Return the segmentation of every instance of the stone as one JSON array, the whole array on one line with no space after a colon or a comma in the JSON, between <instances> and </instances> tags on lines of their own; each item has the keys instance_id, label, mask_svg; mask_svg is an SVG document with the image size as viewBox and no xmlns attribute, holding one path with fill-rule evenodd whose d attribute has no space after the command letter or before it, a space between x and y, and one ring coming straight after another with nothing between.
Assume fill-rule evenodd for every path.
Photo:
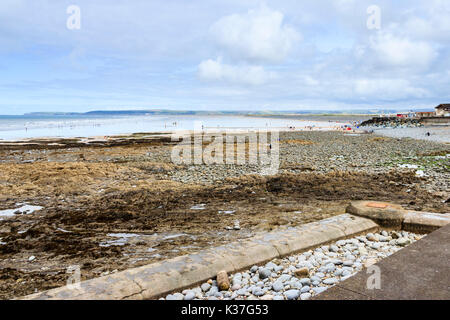
<instances>
[{"instance_id":1,"label":"stone","mask_svg":"<svg viewBox=\"0 0 450 320\"><path fill-rule=\"evenodd\" d=\"M309 285L311 284L311 280L308 278L303 278L298 281L303 285Z\"/></svg>"},{"instance_id":2,"label":"stone","mask_svg":"<svg viewBox=\"0 0 450 320\"><path fill-rule=\"evenodd\" d=\"M261 297L260 300L265 300L265 301L269 300L273 300L274 296L272 295L265 295Z\"/></svg>"},{"instance_id":3,"label":"stone","mask_svg":"<svg viewBox=\"0 0 450 320\"><path fill-rule=\"evenodd\" d=\"M203 283L201 286L202 291L205 292L209 291L211 287L211 284L207 283Z\"/></svg>"},{"instance_id":4,"label":"stone","mask_svg":"<svg viewBox=\"0 0 450 320\"><path fill-rule=\"evenodd\" d=\"M294 271L294 274L299 277L309 277L309 271L307 267L303 267L303 268L298 269Z\"/></svg>"},{"instance_id":5,"label":"stone","mask_svg":"<svg viewBox=\"0 0 450 320\"><path fill-rule=\"evenodd\" d=\"M343 265L349 267L353 266L354 265L354 261L352 260L346 260L348 261L344 261Z\"/></svg>"},{"instance_id":6,"label":"stone","mask_svg":"<svg viewBox=\"0 0 450 320\"><path fill-rule=\"evenodd\" d=\"M265 294L264 290L259 287L255 287L254 289L253 287L252 294L255 296L263 296Z\"/></svg>"},{"instance_id":7,"label":"stone","mask_svg":"<svg viewBox=\"0 0 450 320\"><path fill-rule=\"evenodd\" d=\"M300 295L300 299L303 300L309 300L311 297L311 293L307 292L308 293L303 293Z\"/></svg>"},{"instance_id":8,"label":"stone","mask_svg":"<svg viewBox=\"0 0 450 320\"><path fill-rule=\"evenodd\" d=\"M193 300L196 296L196 295L193 291L189 291L185 294L184 299L185 300Z\"/></svg>"},{"instance_id":9,"label":"stone","mask_svg":"<svg viewBox=\"0 0 450 320\"><path fill-rule=\"evenodd\" d=\"M246 294L247 292L248 291L244 288L237 290L236 293L237 295L242 296Z\"/></svg>"},{"instance_id":10,"label":"stone","mask_svg":"<svg viewBox=\"0 0 450 320\"><path fill-rule=\"evenodd\" d=\"M236 291L240 289L241 289L241 284L233 284L233 286L231 288L232 291Z\"/></svg>"},{"instance_id":11,"label":"stone","mask_svg":"<svg viewBox=\"0 0 450 320\"><path fill-rule=\"evenodd\" d=\"M325 269L327 273L329 273L333 272L336 268L334 264L332 263L327 263L329 264L325 265Z\"/></svg>"},{"instance_id":12,"label":"stone","mask_svg":"<svg viewBox=\"0 0 450 320\"><path fill-rule=\"evenodd\" d=\"M373 234L374 233L370 233L366 235L367 240L372 241L378 241L378 236Z\"/></svg>"},{"instance_id":13,"label":"stone","mask_svg":"<svg viewBox=\"0 0 450 320\"><path fill-rule=\"evenodd\" d=\"M218 272L216 277L218 286L221 291L225 291L229 289L230 288L230 284L227 272L224 270Z\"/></svg>"},{"instance_id":14,"label":"stone","mask_svg":"<svg viewBox=\"0 0 450 320\"><path fill-rule=\"evenodd\" d=\"M303 286L305 287L302 287L300 291L302 292L300 293L305 293L310 291L312 289L308 286Z\"/></svg>"},{"instance_id":15,"label":"stone","mask_svg":"<svg viewBox=\"0 0 450 320\"><path fill-rule=\"evenodd\" d=\"M323 279L323 283L327 285L333 285L337 283L339 281L335 278L328 278L324 280Z\"/></svg>"},{"instance_id":16,"label":"stone","mask_svg":"<svg viewBox=\"0 0 450 320\"><path fill-rule=\"evenodd\" d=\"M283 296L279 295L275 296L274 295L273 300L285 300Z\"/></svg>"},{"instance_id":17,"label":"stone","mask_svg":"<svg viewBox=\"0 0 450 320\"><path fill-rule=\"evenodd\" d=\"M337 253L339 250L338 246L334 245L331 245L329 249L332 253L333 252Z\"/></svg>"},{"instance_id":18,"label":"stone","mask_svg":"<svg viewBox=\"0 0 450 320\"><path fill-rule=\"evenodd\" d=\"M315 258L318 259L322 259L326 256L321 252L315 252L314 255Z\"/></svg>"},{"instance_id":19,"label":"stone","mask_svg":"<svg viewBox=\"0 0 450 320\"><path fill-rule=\"evenodd\" d=\"M360 255L367 255L368 253L367 249L366 249L363 247L359 247L358 250Z\"/></svg>"},{"instance_id":20,"label":"stone","mask_svg":"<svg viewBox=\"0 0 450 320\"><path fill-rule=\"evenodd\" d=\"M270 270L274 270L277 266L277 265L271 262L268 262L265 267Z\"/></svg>"},{"instance_id":21,"label":"stone","mask_svg":"<svg viewBox=\"0 0 450 320\"><path fill-rule=\"evenodd\" d=\"M208 296L214 296L218 291L219 293L219 291L218 287L214 286L212 286L210 290L205 294Z\"/></svg>"},{"instance_id":22,"label":"stone","mask_svg":"<svg viewBox=\"0 0 450 320\"><path fill-rule=\"evenodd\" d=\"M282 291L284 288L284 284L279 280L275 281L272 285L272 289L277 292Z\"/></svg>"},{"instance_id":23,"label":"stone","mask_svg":"<svg viewBox=\"0 0 450 320\"><path fill-rule=\"evenodd\" d=\"M396 244L399 246L405 246L409 244L410 244L411 241L407 238L401 237L403 238L400 238L396 240Z\"/></svg>"},{"instance_id":24,"label":"stone","mask_svg":"<svg viewBox=\"0 0 450 320\"><path fill-rule=\"evenodd\" d=\"M343 263L343 261L339 259L332 259L329 261L335 265L342 265Z\"/></svg>"},{"instance_id":25,"label":"stone","mask_svg":"<svg viewBox=\"0 0 450 320\"><path fill-rule=\"evenodd\" d=\"M174 300L182 300L184 299L184 295L180 293L175 293L174 295L173 293Z\"/></svg>"},{"instance_id":26,"label":"stone","mask_svg":"<svg viewBox=\"0 0 450 320\"><path fill-rule=\"evenodd\" d=\"M299 295L300 295L300 291L298 290L293 289L286 291L284 294L286 298L286 299L290 300L294 300L298 299Z\"/></svg>"},{"instance_id":27,"label":"stone","mask_svg":"<svg viewBox=\"0 0 450 320\"><path fill-rule=\"evenodd\" d=\"M336 269L333 274L335 276L340 276L343 272L343 270L341 269Z\"/></svg>"},{"instance_id":28,"label":"stone","mask_svg":"<svg viewBox=\"0 0 450 320\"><path fill-rule=\"evenodd\" d=\"M327 291L327 287L316 287L311 289L317 294L319 294L325 291L326 289Z\"/></svg>"},{"instance_id":29,"label":"stone","mask_svg":"<svg viewBox=\"0 0 450 320\"><path fill-rule=\"evenodd\" d=\"M271 276L271 271L268 269L264 268L260 270L259 271L259 278L261 279L265 279Z\"/></svg>"},{"instance_id":30,"label":"stone","mask_svg":"<svg viewBox=\"0 0 450 320\"><path fill-rule=\"evenodd\" d=\"M275 272L277 273L283 270L285 268L282 266L276 266L274 269Z\"/></svg>"},{"instance_id":31,"label":"stone","mask_svg":"<svg viewBox=\"0 0 450 320\"><path fill-rule=\"evenodd\" d=\"M293 276L286 274L281 275L278 279L278 281L284 282L289 281L292 277Z\"/></svg>"},{"instance_id":32,"label":"stone","mask_svg":"<svg viewBox=\"0 0 450 320\"><path fill-rule=\"evenodd\" d=\"M250 272L254 273L258 271L258 266L253 266L250 270Z\"/></svg>"}]
</instances>

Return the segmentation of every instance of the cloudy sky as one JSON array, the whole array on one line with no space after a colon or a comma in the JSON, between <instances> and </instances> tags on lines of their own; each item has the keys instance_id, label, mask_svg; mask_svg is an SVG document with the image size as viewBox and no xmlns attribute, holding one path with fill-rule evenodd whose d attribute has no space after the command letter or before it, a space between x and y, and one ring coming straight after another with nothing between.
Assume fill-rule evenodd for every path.
<instances>
[{"instance_id":1,"label":"cloudy sky","mask_svg":"<svg viewBox=\"0 0 450 320\"><path fill-rule=\"evenodd\" d=\"M450 102L450 1L446 0L385 0L280 0L274 1L232 0L0 0L0 114L19 114L32 111L84 111L104 109L148 109L155 108L213 110L307 110L397 108L427 108L443 102ZM80 8L80 29L69 29L66 24L76 26L73 13L66 11L71 4ZM380 7L380 28L368 28L367 24L376 26L371 5Z\"/></svg>"}]
</instances>

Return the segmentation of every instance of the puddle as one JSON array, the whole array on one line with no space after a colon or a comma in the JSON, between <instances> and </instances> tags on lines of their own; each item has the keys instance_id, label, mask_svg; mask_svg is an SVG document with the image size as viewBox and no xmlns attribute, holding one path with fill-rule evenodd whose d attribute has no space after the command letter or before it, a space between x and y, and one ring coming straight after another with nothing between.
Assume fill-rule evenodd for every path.
<instances>
[{"instance_id":1,"label":"puddle","mask_svg":"<svg viewBox=\"0 0 450 320\"><path fill-rule=\"evenodd\" d=\"M233 214L237 211L235 210L224 210L226 211L219 210L218 213L221 214Z\"/></svg>"},{"instance_id":2,"label":"puddle","mask_svg":"<svg viewBox=\"0 0 450 320\"><path fill-rule=\"evenodd\" d=\"M18 208L12 209L0 210L0 216L7 217L12 217L18 214L30 214L36 211L43 209L43 207L39 206L25 205L21 204L17 204L17 205L21 205L23 206Z\"/></svg>"},{"instance_id":3,"label":"puddle","mask_svg":"<svg viewBox=\"0 0 450 320\"><path fill-rule=\"evenodd\" d=\"M123 246L127 243L129 238L133 238L141 236L139 234L125 233L111 233L107 234L107 236L115 238L119 238L115 240L110 240L99 243L99 246L102 247L119 246Z\"/></svg>"},{"instance_id":4,"label":"puddle","mask_svg":"<svg viewBox=\"0 0 450 320\"><path fill-rule=\"evenodd\" d=\"M130 238L137 237L141 236L139 234L127 233L110 233L106 235L110 237L121 238Z\"/></svg>"},{"instance_id":5,"label":"puddle","mask_svg":"<svg viewBox=\"0 0 450 320\"><path fill-rule=\"evenodd\" d=\"M206 204L197 204L199 205L195 205L190 208L190 210L203 210L207 208L205 208Z\"/></svg>"},{"instance_id":6,"label":"puddle","mask_svg":"<svg viewBox=\"0 0 450 320\"><path fill-rule=\"evenodd\" d=\"M175 238L183 236L187 236L187 234L183 233L179 233L181 234L174 234L163 237L162 240L166 240Z\"/></svg>"}]
</instances>

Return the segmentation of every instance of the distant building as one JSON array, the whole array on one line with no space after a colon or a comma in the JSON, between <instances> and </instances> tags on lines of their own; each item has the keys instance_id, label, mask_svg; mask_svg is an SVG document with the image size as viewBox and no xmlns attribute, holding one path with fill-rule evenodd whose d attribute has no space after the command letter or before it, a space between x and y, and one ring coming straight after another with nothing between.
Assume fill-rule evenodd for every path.
<instances>
[{"instance_id":1,"label":"distant building","mask_svg":"<svg viewBox=\"0 0 450 320\"><path fill-rule=\"evenodd\" d=\"M419 118L428 117L433 117L435 116L435 112L431 111L429 112L416 112L416 116Z\"/></svg>"},{"instance_id":2,"label":"distant building","mask_svg":"<svg viewBox=\"0 0 450 320\"><path fill-rule=\"evenodd\" d=\"M450 117L450 104L441 104L436 107L435 106L435 110L436 116L441 117Z\"/></svg>"}]
</instances>

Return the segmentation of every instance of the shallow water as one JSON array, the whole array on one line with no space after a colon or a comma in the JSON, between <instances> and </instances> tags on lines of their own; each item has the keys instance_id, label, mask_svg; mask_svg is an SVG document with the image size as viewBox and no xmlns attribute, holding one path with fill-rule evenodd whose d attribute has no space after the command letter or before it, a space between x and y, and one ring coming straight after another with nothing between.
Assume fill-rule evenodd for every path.
<instances>
[{"instance_id":1,"label":"shallow water","mask_svg":"<svg viewBox=\"0 0 450 320\"><path fill-rule=\"evenodd\" d=\"M20 212L20 214L30 214L36 211L43 209L43 207L38 206L24 205L23 206L18 208L12 209L0 210L0 216L6 217L10 217L15 216L15 212Z\"/></svg>"},{"instance_id":2,"label":"shallow water","mask_svg":"<svg viewBox=\"0 0 450 320\"><path fill-rule=\"evenodd\" d=\"M287 129L291 127L302 129L312 126L316 129L324 129L342 125L342 123L327 121L263 118L240 116L152 116L140 116L55 116L51 117L47 116L0 116L0 139L7 140L44 137L61 137L65 138L76 137L86 137L125 134L141 132L168 132L184 130L205 129Z\"/></svg>"}]
</instances>

